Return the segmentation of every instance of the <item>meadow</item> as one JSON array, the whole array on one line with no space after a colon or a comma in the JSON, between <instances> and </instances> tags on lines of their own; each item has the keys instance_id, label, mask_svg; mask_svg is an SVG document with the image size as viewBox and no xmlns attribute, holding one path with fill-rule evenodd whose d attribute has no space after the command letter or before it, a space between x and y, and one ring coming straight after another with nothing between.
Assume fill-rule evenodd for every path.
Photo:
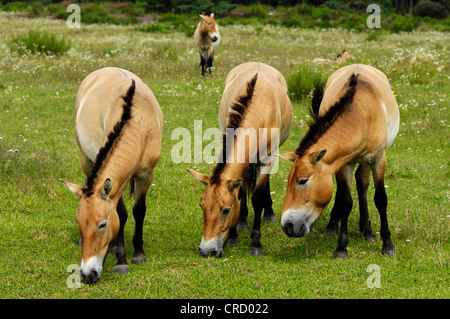
<instances>
[{"instance_id":1,"label":"meadow","mask_svg":"<svg viewBox=\"0 0 450 319\"><path fill-rule=\"evenodd\" d=\"M447 33L428 31L388 34L381 34L371 41L367 33L337 29L303 29L261 24L253 25L234 24L221 27L222 40L216 53L213 73L202 78L198 54L192 38L174 30L165 33L139 31L133 26L82 24L81 29L69 29L64 21L41 18L27 19L13 13L0 12L0 279L0 298L293 298L449 298L450 274L449 270L450 174L449 147L450 38ZM195 120L202 120L202 130L218 126L218 107L227 73L235 66L246 61L258 61L272 65L286 77L307 65L325 78L340 66L329 64L315 67L310 62L315 58L332 59L345 48L355 57L351 62L369 64L386 72L400 107L401 122L399 135L387 154L386 189L388 197L388 220L397 254L391 258L381 255L381 240L378 233L376 243L366 243L358 229L359 215L355 190L353 190L354 206L349 222L349 257L345 260L333 259L332 254L337 245L337 237L323 235L332 204L326 209L309 235L303 238L288 238L282 230L279 221L291 163L281 161L278 172L270 178L277 223L263 223L261 228L264 257L247 256L251 230L240 231L239 244L225 247L222 259L199 257L197 248L202 236L202 212L198 204L204 188L185 169L192 168L204 173L212 172L214 163L174 163L170 156L172 147L180 141L170 139L174 129L184 127L193 133ZM124 235L131 272L125 276L114 273L115 255L108 255L100 282L71 289L66 283L72 273L67 266L80 263L79 232L74 219L79 200L60 183L61 178L79 184L85 183L74 133L74 108L76 92L83 78L93 71L106 66L125 68L137 74L153 91L161 106L164 118L163 151L147 201L147 213L144 225L144 246L148 262L137 266L131 264L133 223L130 198L126 199L129 215ZM30 30L45 32L69 39L72 47L64 55L14 51L10 44L15 38L26 36ZM293 98L294 118L292 133L279 152L293 151L307 130L311 93L299 100ZM380 288L370 288L367 284L368 266L373 264L380 266ZM373 231L379 231L379 217L373 202L368 200ZM375 192L371 184L368 197L372 199ZM254 219L250 207L249 224Z\"/></svg>"}]
</instances>

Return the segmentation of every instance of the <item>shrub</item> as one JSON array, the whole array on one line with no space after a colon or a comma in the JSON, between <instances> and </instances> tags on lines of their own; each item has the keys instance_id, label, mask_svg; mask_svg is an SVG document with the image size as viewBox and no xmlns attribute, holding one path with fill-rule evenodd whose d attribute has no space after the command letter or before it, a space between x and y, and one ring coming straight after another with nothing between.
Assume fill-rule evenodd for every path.
<instances>
[{"instance_id":1,"label":"shrub","mask_svg":"<svg viewBox=\"0 0 450 319\"><path fill-rule=\"evenodd\" d=\"M57 39L56 35L51 34L44 32L43 33L33 30L29 30L27 37L16 37L9 43L11 51L17 51L19 54L23 54L27 52L36 53L53 54L58 55L65 54L72 47L71 42L64 37Z\"/></svg>"},{"instance_id":2,"label":"shrub","mask_svg":"<svg viewBox=\"0 0 450 319\"><path fill-rule=\"evenodd\" d=\"M428 16L432 18L443 19L447 18L447 11L441 4L437 2L433 2L426 0L420 0L418 4L414 7L412 13L415 15L422 17Z\"/></svg>"},{"instance_id":3,"label":"shrub","mask_svg":"<svg viewBox=\"0 0 450 319\"><path fill-rule=\"evenodd\" d=\"M316 69L305 63L300 65L297 69L291 72L287 79L288 89L290 98L294 100L300 100L308 96L315 87L322 82L322 69Z\"/></svg>"}]
</instances>

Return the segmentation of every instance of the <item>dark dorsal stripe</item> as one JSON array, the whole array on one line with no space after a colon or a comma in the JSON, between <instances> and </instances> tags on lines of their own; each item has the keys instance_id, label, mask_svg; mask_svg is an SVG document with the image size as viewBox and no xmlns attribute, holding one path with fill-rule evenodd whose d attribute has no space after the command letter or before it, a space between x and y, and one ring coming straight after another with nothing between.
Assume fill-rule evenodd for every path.
<instances>
[{"instance_id":1,"label":"dark dorsal stripe","mask_svg":"<svg viewBox=\"0 0 450 319\"><path fill-rule=\"evenodd\" d=\"M110 154L115 142L119 139L122 131L126 123L131 117L131 112L132 102L135 91L135 82L132 78L132 83L125 96L122 96L123 101L126 102L122 105L123 111L121 119L115 124L113 129L108 135L107 140L103 147L99 151L96 157L94 164L88 177L86 181L86 186L82 191L88 196L93 195L93 188L95 184L96 179L100 170L102 169L107 157Z\"/></svg>"},{"instance_id":2,"label":"dark dorsal stripe","mask_svg":"<svg viewBox=\"0 0 450 319\"><path fill-rule=\"evenodd\" d=\"M313 114L313 122L309 124L309 131L302 140L295 152L301 158L309 148L314 145L335 122L347 107L353 102L353 98L356 91L356 87L358 75L352 74L350 77L346 86L348 86L346 93L342 96L340 100L330 107L326 113L319 117L318 115L320 104L322 99L320 91L314 93L312 112Z\"/></svg>"},{"instance_id":3,"label":"dark dorsal stripe","mask_svg":"<svg viewBox=\"0 0 450 319\"><path fill-rule=\"evenodd\" d=\"M256 73L254 77L247 83L245 94L239 97L231 107L228 115L228 119L227 128L235 129L239 128L241 123L244 118L251 101L254 91L255 86L257 79L258 73ZM216 184L220 183L220 175L224 168L226 164L227 146L226 142L227 138L226 131L223 135L223 148L221 154L219 158L219 162L215 168L212 175L210 179L210 184Z\"/></svg>"}]
</instances>

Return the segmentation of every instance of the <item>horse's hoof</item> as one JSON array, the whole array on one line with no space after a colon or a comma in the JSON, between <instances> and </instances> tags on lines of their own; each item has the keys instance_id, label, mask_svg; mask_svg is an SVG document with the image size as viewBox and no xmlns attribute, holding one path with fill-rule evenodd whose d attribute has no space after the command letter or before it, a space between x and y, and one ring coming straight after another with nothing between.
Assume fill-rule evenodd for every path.
<instances>
[{"instance_id":1,"label":"horse's hoof","mask_svg":"<svg viewBox=\"0 0 450 319\"><path fill-rule=\"evenodd\" d=\"M276 220L277 220L275 215L273 214L269 214L271 215L264 215L263 218L266 222L276 222Z\"/></svg>"},{"instance_id":2,"label":"horse's hoof","mask_svg":"<svg viewBox=\"0 0 450 319\"><path fill-rule=\"evenodd\" d=\"M374 234L367 234L369 235L364 235L365 240L369 242L375 242L376 240L376 238Z\"/></svg>"},{"instance_id":3,"label":"horse's hoof","mask_svg":"<svg viewBox=\"0 0 450 319\"><path fill-rule=\"evenodd\" d=\"M137 264L145 263L147 260L145 254L141 254L143 253L136 255L132 257L132 264L139 265Z\"/></svg>"},{"instance_id":4,"label":"horse's hoof","mask_svg":"<svg viewBox=\"0 0 450 319\"><path fill-rule=\"evenodd\" d=\"M348 256L348 252L346 251L340 251L336 250L333 254L334 259L335 258L346 259Z\"/></svg>"},{"instance_id":5,"label":"horse's hoof","mask_svg":"<svg viewBox=\"0 0 450 319\"><path fill-rule=\"evenodd\" d=\"M387 255L391 257L395 256L396 252L395 247L389 248L389 249L385 247L383 247L381 252L383 255Z\"/></svg>"},{"instance_id":6,"label":"horse's hoof","mask_svg":"<svg viewBox=\"0 0 450 319\"><path fill-rule=\"evenodd\" d=\"M238 244L238 237L230 238L231 237L227 238L226 243L227 245L231 245Z\"/></svg>"},{"instance_id":7,"label":"horse's hoof","mask_svg":"<svg viewBox=\"0 0 450 319\"><path fill-rule=\"evenodd\" d=\"M245 222L238 222L237 226L236 227L237 230L243 230L247 229L247 223Z\"/></svg>"},{"instance_id":8,"label":"horse's hoof","mask_svg":"<svg viewBox=\"0 0 450 319\"><path fill-rule=\"evenodd\" d=\"M129 265L125 264L121 264L123 265L118 265L114 266L114 272L115 272L122 275L122 274L126 274L129 273Z\"/></svg>"},{"instance_id":9,"label":"horse's hoof","mask_svg":"<svg viewBox=\"0 0 450 319\"><path fill-rule=\"evenodd\" d=\"M263 256L263 248L256 248L250 247L248 254L248 255L253 256Z\"/></svg>"}]
</instances>

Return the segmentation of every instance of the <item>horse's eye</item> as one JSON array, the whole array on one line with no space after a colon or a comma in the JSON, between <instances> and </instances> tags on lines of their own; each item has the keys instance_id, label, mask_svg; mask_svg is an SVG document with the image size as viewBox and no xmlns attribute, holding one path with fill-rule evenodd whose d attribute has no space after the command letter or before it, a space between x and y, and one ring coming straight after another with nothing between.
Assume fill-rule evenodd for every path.
<instances>
[{"instance_id":1,"label":"horse's eye","mask_svg":"<svg viewBox=\"0 0 450 319\"><path fill-rule=\"evenodd\" d=\"M208 22L207 21L207 25L210 26L212 24Z\"/></svg>"},{"instance_id":2,"label":"horse's eye","mask_svg":"<svg viewBox=\"0 0 450 319\"><path fill-rule=\"evenodd\" d=\"M199 203L200 208L203 209L202 205L203 204Z\"/></svg>"},{"instance_id":3,"label":"horse's eye","mask_svg":"<svg viewBox=\"0 0 450 319\"><path fill-rule=\"evenodd\" d=\"M231 208L226 207L228 208L223 208L221 213L223 217L224 215L224 217L226 216L230 213L231 209Z\"/></svg>"},{"instance_id":4,"label":"horse's eye","mask_svg":"<svg viewBox=\"0 0 450 319\"><path fill-rule=\"evenodd\" d=\"M310 180L308 179L299 179L298 184L298 186L303 186Z\"/></svg>"},{"instance_id":5,"label":"horse's eye","mask_svg":"<svg viewBox=\"0 0 450 319\"><path fill-rule=\"evenodd\" d=\"M108 221L105 221L101 222L98 226L98 230L101 231L105 229L107 225Z\"/></svg>"}]
</instances>

